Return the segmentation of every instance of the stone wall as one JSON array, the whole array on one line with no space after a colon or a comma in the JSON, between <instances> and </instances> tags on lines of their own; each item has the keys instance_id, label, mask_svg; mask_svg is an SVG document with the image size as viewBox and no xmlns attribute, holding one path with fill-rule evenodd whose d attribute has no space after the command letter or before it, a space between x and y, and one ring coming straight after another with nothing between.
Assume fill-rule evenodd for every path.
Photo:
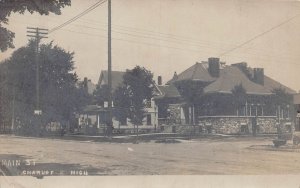
<instances>
[{"instance_id":1,"label":"stone wall","mask_svg":"<svg viewBox=\"0 0 300 188\"><path fill-rule=\"evenodd\" d=\"M200 117L199 120L199 126L202 126L205 132L209 133L230 134L251 134L253 133L253 129L252 122L254 121L255 117L247 117L227 116L217 116L213 117ZM276 117L257 117L256 122L257 126L256 127L256 133L259 134L277 133L277 129L278 125Z\"/></svg>"},{"instance_id":2,"label":"stone wall","mask_svg":"<svg viewBox=\"0 0 300 188\"><path fill-rule=\"evenodd\" d=\"M277 133L277 128L279 124L278 125L277 120L276 118L268 117L260 117L258 118L257 119L257 123L258 127L257 129L258 131L256 132L261 133Z\"/></svg>"},{"instance_id":3,"label":"stone wall","mask_svg":"<svg viewBox=\"0 0 300 188\"><path fill-rule=\"evenodd\" d=\"M199 126L203 127L204 132L209 133L229 134L248 134L252 132L252 126L250 126L251 122L250 118L238 117L233 117L235 116L229 117L225 117L220 116L218 117L210 117L200 118L199 121Z\"/></svg>"},{"instance_id":4,"label":"stone wall","mask_svg":"<svg viewBox=\"0 0 300 188\"><path fill-rule=\"evenodd\" d=\"M253 128L252 123L256 117L249 117L227 116L207 116L205 117L200 117L198 124L194 126L190 125L165 125L162 132L168 133L175 132L173 133L190 134L242 134L249 135L253 134ZM261 116L256 118L256 134L277 134L278 128L283 133L285 133L293 131L293 125L291 122L281 121L280 124L277 122L277 118L272 116L268 116L262 117Z\"/></svg>"}]
</instances>

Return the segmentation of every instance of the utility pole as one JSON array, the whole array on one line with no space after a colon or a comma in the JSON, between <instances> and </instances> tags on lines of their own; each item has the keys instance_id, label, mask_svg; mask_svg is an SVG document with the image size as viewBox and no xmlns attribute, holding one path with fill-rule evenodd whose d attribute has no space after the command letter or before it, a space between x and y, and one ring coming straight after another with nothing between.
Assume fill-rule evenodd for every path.
<instances>
[{"instance_id":1,"label":"utility pole","mask_svg":"<svg viewBox=\"0 0 300 188\"><path fill-rule=\"evenodd\" d=\"M36 115L36 123L34 131L37 131L36 134L39 134L42 122L40 117L39 117L42 113L40 106L40 94L39 75L39 44L42 38L47 38L46 36L48 33L48 29L44 29L36 27L37 28L27 27L27 36L30 37L34 38L36 42L35 56L36 70L36 107L34 111L34 115Z\"/></svg>"},{"instance_id":2,"label":"utility pole","mask_svg":"<svg viewBox=\"0 0 300 188\"><path fill-rule=\"evenodd\" d=\"M108 115L107 124L108 136L111 136L112 132L113 123L112 120L112 65L111 48L111 0L108 0L108 94L109 92L108 101Z\"/></svg>"},{"instance_id":3,"label":"utility pole","mask_svg":"<svg viewBox=\"0 0 300 188\"><path fill-rule=\"evenodd\" d=\"M30 37L34 38L36 42L35 56L36 70L36 108L34 112L34 114L39 115L41 115L40 102L40 96L39 79L39 44L41 39L44 38L49 38L45 36L48 34L48 29L37 28L27 27L27 36Z\"/></svg>"}]
</instances>

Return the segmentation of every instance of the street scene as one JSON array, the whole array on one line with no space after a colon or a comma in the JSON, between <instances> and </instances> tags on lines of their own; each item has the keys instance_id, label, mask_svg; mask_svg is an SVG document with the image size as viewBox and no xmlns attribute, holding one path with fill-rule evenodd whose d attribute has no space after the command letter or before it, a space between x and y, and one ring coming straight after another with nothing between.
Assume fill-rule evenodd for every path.
<instances>
[{"instance_id":1,"label":"street scene","mask_svg":"<svg viewBox=\"0 0 300 188\"><path fill-rule=\"evenodd\" d=\"M292 1L249 2L235 1L201 1L187 0L183 1L93 0L84 1L74 0L26 1L22 4L8 0L0 1L0 176L28 176L42 179L47 176L111 176L146 175L298 175L300 171L300 84L298 80L299 60L300 3Z\"/></svg>"},{"instance_id":2,"label":"street scene","mask_svg":"<svg viewBox=\"0 0 300 188\"><path fill-rule=\"evenodd\" d=\"M2 147L1 152L2 166L5 160L9 175L31 175L35 177L42 177L42 173L49 173L49 175L81 176L94 175L191 175L235 175L239 174L252 175L259 174L261 175L274 174L280 175L285 174L299 174L300 162L299 164L300 147L292 149L276 149L272 147L271 139L262 137L258 138L237 137L215 137L194 139L188 140L178 139L178 143L159 143L152 141L138 144L126 143L114 143L87 141L75 141L56 139L38 139L15 137L1 136ZM20 167L12 161L20 160ZM26 149L29 144L32 149L30 150Z\"/></svg>"}]
</instances>

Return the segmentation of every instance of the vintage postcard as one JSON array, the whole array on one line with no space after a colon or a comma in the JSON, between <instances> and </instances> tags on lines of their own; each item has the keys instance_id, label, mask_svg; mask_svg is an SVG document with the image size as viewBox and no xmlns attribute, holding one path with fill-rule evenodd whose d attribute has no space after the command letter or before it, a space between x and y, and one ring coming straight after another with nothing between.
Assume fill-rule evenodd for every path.
<instances>
[{"instance_id":1,"label":"vintage postcard","mask_svg":"<svg viewBox=\"0 0 300 188\"><path fill-rule=\"evenodd\" d=\"M300 187L300 84L298 80L300 67L300 1L294 0L104 0L19 0L0 0L0 187L141 187L231 187Z\"/></svg>"}]
</instances>

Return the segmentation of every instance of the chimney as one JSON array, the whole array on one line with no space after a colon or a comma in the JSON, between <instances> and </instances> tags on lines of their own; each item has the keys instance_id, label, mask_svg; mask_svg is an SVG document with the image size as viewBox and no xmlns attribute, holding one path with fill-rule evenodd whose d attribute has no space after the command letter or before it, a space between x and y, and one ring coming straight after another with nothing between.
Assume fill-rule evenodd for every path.
<instances>
[{"instance_id":1,"label":"chimney","mask_svg":"<svg viewBox=\"0 0 300 188\"><path fill-rule=\"evenodd\" d=\"M178 79L178 76L176 71L175 71L172 79L175 81Z\"/></svg>"},{"instance_id":2,"label":"chimney","mask_svg":"<svg viewBox=\"0 0 300 188\"><path fill-rule=\"evenodd\" d=\"M88 89L88 81L87 77L84 77L83 84L84 89L87 91Z\"/></svg>"},{"instance_id":3,"label":"chimney","mask_svg":"<svg viewBox=\"0 0 300 188\"><path fill-rule=\"evenodd\" d=\"M253 73L253 81L258 84L263 85L264 85L264 69L262 68L254 68Z\"/></svg>"},{"instance_id":4,"label":"chimney","mask_svg":"<svg viewBox=\"0 0 300 188\"><path fill-rule=\"evenodd\" d=\"M208 58L208 70L211 76L214 77L219 77L220 71L220 65L219 58L215 58L211 57L212 58Z\"/></svg>"},{"instance_id":5,"label":"chimney","mask_svg":"<svg viewBox=\"0 0 300 188\"><path fill-rule=\"evenodd\" d=\"M248 67L247 68L247 63L245 62L242 62L233 64L230 65L235 66L239 68L240 70L245 71L246 71Z\"/></svg>"},{"instance_id":6,"label":"chimney","mask_svg":"<svg viewBox=\"0 0 300 188\"><path fill-rule=\"evenodd\" d=\"M159 86L162 85L162 76L158 76L158 84Z\"/></svg>"}]
</instances>

